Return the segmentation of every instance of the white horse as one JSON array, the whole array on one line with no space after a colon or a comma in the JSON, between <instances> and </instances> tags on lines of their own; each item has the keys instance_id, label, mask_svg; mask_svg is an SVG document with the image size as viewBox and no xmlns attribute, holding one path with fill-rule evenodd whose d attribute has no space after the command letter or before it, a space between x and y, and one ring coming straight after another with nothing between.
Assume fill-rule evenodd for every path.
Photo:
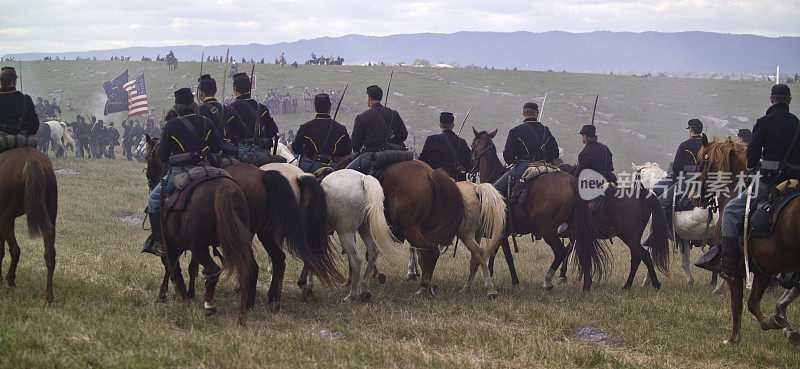
<instances>
[{"instance_id":1,"label":"white horse","mask_svg":"<svg viewBox=\"0 0 800 369\"><path fill-rule=\"evenodd\" d=\"M138 161L144 163L146 163L146 155L147 143L147 139L146 137L142 137L142 138L132 151L133 157Z\"/></svg>"},{"instance_id":2,"label":"white horse","mask_svg":"<svg viewBox=\"0 0 800 369\"><path fill-rule=\"evenodd\" d=\"M682 258L682 265L688 286L694 285L694 279L691 273L692 264L690 258L693 242L704 242L703 237L713 236L719 217L718 213L714 212L710 224L708 221L708 210L700 208L694 208L693 210L677 212L674 216L674 222L673 226L678 239L677 242L680 246ZM646 163L642 165L632 164L634 172L639 174L643 186L651 191L653 186L666 175L665 171L661 169L657 163ZM724 286L724 282L720 279L714 293L719 293L720 286ZM649 276L646 276L642 286L650 284Z\"/></svg>"},{"instance_id":3,"label":"white horse","mask_svg":"<svg viewBox=\"0 0 800 369\"><path fill-rule=\"evenodd\" d=\"M506 223L505 203L501 194L489 183L477 184L465 181L455 183L464 197L465 212L457 234L458 239L462 241L471 254L468 279L460 292L469 292L479 265L483 274L484 282L487 292L487 296L491 299L495 298L497 294L491 275L488 270L487 262L490 256L494 255L502 239ZM418 265L415 250L411 247L410 256L409 271L406 279L414 279L418 274ZM485 247L481 247L481 238L488 238ZM420 289L419 294L424 291Z\"/></svg>"},{"instance_id":4,"label":"white horse","mask_svg":"<svg viewBox=\"0 0 800 369\"><path fill-rule=\"evenodd\" d=\"M359 300L365 302L369 301L371 297L369 286L370 274L374 271L377 258L382 249L386 254L387 248L398 242L391 234L384 212L384 192L377 179L354 170L344 169L329 174L321 182L327 200L328 218L328 230L336 232L349 262L350 291L344 300L351 301ZM362 258L356 243L356 233L360 236L366 246L366 254L367 264L362 277L361 272ZM396 249L391 249L388 255L397 255Z\"/></svg>"},{"instance_id":5,"label":"white horse","mask_svg":"<svg viewBox=\"0 0 800 369\"><path fill-rule=\"evenodd\" d=\"M277 155L281 156L287 159L287 163L297 166L299 164L295 156L292 152L287 146L282 143L279 142L278 145L277 151Z\"/></svg>"},{"instance_id":6,"label":"white horse","mask_svg":"<svg viewBox=\"0 0 800 369\"><path fill-rule=\"evenodd\" d=\"M48 153L51 141L56 146L55 151L56 156L61 156L65 155L66 147L63 140L66 130L66 124L67 123L53 120L41 123L47 125L50 131L50 136L45 138L44 142L40 142L40 147L44 148L43 152ZM72 141L73 145L74 147L74 141Z\"/></svg>"}]
</instances>

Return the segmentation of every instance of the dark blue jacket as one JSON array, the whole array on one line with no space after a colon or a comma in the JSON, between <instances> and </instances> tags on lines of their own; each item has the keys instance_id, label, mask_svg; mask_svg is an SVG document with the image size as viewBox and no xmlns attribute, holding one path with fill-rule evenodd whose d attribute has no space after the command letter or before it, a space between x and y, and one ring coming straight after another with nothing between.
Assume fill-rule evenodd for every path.
<instances>
[{"instance_id":1,"label":"dark blue jacket","mask_svg":"<svg viewBox=\"0 0 800 369\"><path fill-rule=\"evenodd\" d=\"M331 114L317 113L314 119L301 125L297 132L296 137L291 146L292 151L296 154L305 156L310 159L317 154L321 154L339 158L348 155L352 150L351 140L346 128L341 124L331 119ZM327 143L325 143L325 139L331 125L334 125L330 130Z\"/></svg>"},{"instance_id":2,"label":"dark blue jacket","mask_svg":"<svg viewBox=\"0 0 800 369\"><path fill-rule=\"evenodd\" d=\"M754 126L752 141L748 144L747 151L748 167L755 168L758 164L760 159L772 161L782 161L785 156L799 123L797 117L793 114L789 112L789 105L780 103L771 106L767 111L765 116L757 120ZM790 164L800 164L800 137L793 148L788 160Z\"/></svg>"},{"instance_id":3,"label":"dark blue jacket","mask_svg":"<svg viewBox=\"0 0 800 369\"><path fill-rule=\"evenodd\" d=\"M610 150L607 146L596 141L588 141L578 157L578 163L574 174L578 177L583 169L590 169L602 174L605 179L610 182L616 183L617 179L614 173L612 154Z\"/></svg>"},{"instance_id":4,"label":"dark blue jacket","mask_svg":"<svg viewBox=\"0 0 800 369\"><path fill-rule=\"evenodd\" d=\"M29 135L35 135L39 127L39 121L35 107L30 96L25 95L13 88L0 88L0 132L8 134L18 134L23 133Z\"/></svg>"},{"instance_id":5,"label":"dark blue jacket","mask_svg":"<svg viewBox=\"0 0 800 369\"><path fill-rule=\"evenodd\" d=\"M672 172L675 176L679 176L684 171L687 166L695 168L691 171L697 171L697 166L701 163L697 156L701 148L703 147L702 142L702 136L697 135L690 138L679 145L672 166Z\"/></svg>"},{"instance_id":6,"label":"dark blue jacket","mask_svg":"<svg viewBox=\"0 0 800 369\"><path fill-rule=\"evenodd\" d=\"M408 133L403 120L397 112L378 103L374 103L371 108L358 115L355 119L352 137L353 150L358 153L363 147L365 151L379 151L384 149L388 125L392 124L393 134L388 141L395 143L402 143L406 140Z\"/></svg>"},{"instance_id":7,"label":"dark blue jacket","mask_svg":"<svg viewBox=\"0 0 800 369\"><path fill-rule=\"evenodd\" d=\"M268 108L264 105L252 99L250 93L245 93L237 96L234 102L229 105L234 109L243 122L247 130L247 139L255 138L272 139L278 134L278 129L276 124L271 116Z\"/></svg>"},{"instance_id":8,"label":"dark blue jacket","mask_svg":"<svg viewBox=\"0 0 800 369\"><path fill-rule=\"evenodd\" d=\"M507 164L512 164L519 160L542 161L542 160L550 163L559 156L559 150L557 142L548 128L544 126L539 122L532 118L526 118L523 123L511 129L508 135L503 153L503 158Z\"/></svg>"},{"instance_id":9,"label":"dark blue jacket","mask_svg":"<svg viewBox=\"0 0 800 369\"><path fill-rule=\"evenodd\" d=\"M184 115L200 137L200 139L189 131L181 121L180 118L174 118L166 123L161 135L162 140L158 154L160 159L164 162L168 161L170 156L177 154L192 152L201 152L205 155L220 152L221 148L221 139L213 123L208 119L202 116L195 114Z\"/></svg>"},{"instance_id":10,"label":"dark blue jacket","mask_svg":"<svg viewBox=\"0 0 800 369\"><path fill-rule=\"evenodd\" d=\"M457 136L451 129L447 129L440 134L428 136L426 140L418 160L428 163L433 169L443 168L453 177L457 167L457 163L465 170L469 170L471 165L471 151L465 140ZM455 152L456 156L454 157L453 153L450 149L445 140L449 140Z\"/></svg>"},{"instance_id":11,"label":"dark blue jacket","mask_svg":"<svg viewBox=\"0 0 800 369\"><path fill-rule=\"evenodd\" d=\"M247 128L239 116L233 108L229 107L223 107L221 103L213 97L210 97L205 99L199 107L198 114L210 119L214 123L216 128L222 139L227 140L239 140L247 138L248 132Z\"/></svg>"}]
</instances>

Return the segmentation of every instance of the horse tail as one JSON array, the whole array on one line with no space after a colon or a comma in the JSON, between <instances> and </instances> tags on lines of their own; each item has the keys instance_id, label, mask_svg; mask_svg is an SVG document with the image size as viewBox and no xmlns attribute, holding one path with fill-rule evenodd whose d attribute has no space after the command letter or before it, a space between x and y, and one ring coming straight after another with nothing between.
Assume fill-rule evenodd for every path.
<instances>
[{"instance_id":1,"label":"horse tail","mask_svg":"<svg viewBox=\"0 0 800 369\"><path fill-rule=\"evenodd\" d=\"M476 186L476 193L480 202L480 230L484 236L489 239L490 251L500 241L504 233L506 218L505 207L505 203L501 194L489 183L483 183Z\"/></svg>"},{"instance_id":2,"label":"horse tail","mask_svg":"<svg viewBox=\"0 0 800 369\"><path fill-rule=\"evenodd\" d=\"M667 225L666 216L657 198L645 188L640 187L639 192L639 196L644 206L648 209L651 214L651 234L648 240L648 246L650 247L654 263L657 267L665 273L668 273L669 257L669 252L667 236Z\"/></svg>"},{"instance_id":3,"label":"horse tail","mask_svg":"<svg viewBox=\"0 0 800 369\"><path fill-rule=\"evenodd\" d=\"M377 246L383 251L388 251L383 248L394 243L400 243L393 235L389 227L385 216L384 203L385 198L382 186L378 180L372 176L367 175L362 177L362 184L365 196L364 216L369 224L370 235ZM394 253L398 253L396 248L390 248Z\"/></svg>"},{"instance_id":4,"label":"horse tail","mask_svg":"<svg viewBox=\"0 0 800 369\"><path fill-rule=\"evenodd\" d=\"M239 204L246 204L246 199L238 188L233 186L221 186L216 189L214 205L216 220L216 235L225 261L224 266L226 274L235 273L240 284L244 285L248 284L251 267L255 262L251 249L253 236L247 226L249 222L249 212L244 208L235 206Z\"/></svg>"},{"instance_id":5,"label":"horse tail","mask_svg":"<svg viewBox=\"0 0 800 369\"><path fill-rule=\"evenodd\" d=\"M587 202L580 197L578 187L578 179L572 176L571 181L573 192L573 207L571 216L569 222L569 227L576 243L574 250L578 264L579 276L588 275L591 279L594 274L600 279L603 275L610 267L611 262L606 244L600 240L601 236L599 231L593 221Z\"/></svg>"},{"instance_id":6,"label":"horse tail","mask_svg":"<svg viewBox=\"0 0 800 369\"><path fill-rule=\"evenodd\" d=\"M460 227L464 211L463 198L461 192L448 174L440 169L428 172L428 179L432 187L432 201L430 214L423 226L423 232L433 243L446 245L451 243L457 232Z\"/></svg>"},{"instance_id":7,"label":"horse tail","mask_svg":"<svg viewBox=\"0 0 800 369\"><path fill-rule=\"evenodd\" d=\"M27 218L28 232L31 237L35 237L52 232L54 226L45 203L47 186L47 179L44 168L40 162L34 159L30 159L25 162L22 173L24 180L24 208Z\"/></svg>"},{"instance_id":8,"label":"horse tail","mask_svg":"<svg viewBox=\"0 0 800 369\"><path fill-rule=\"evenodd\" d=\"M310 264L317 277L326 282L330 282L337 280L341 277L336 268L332 244L329 241L327 230L327 202L325 193L321 185L312 174L303 174L297 178L301 191L301 207L303 210L307 224L308 238L308 244L312 251L315 257L315 262Z\"/></svg>"}]
</instances>

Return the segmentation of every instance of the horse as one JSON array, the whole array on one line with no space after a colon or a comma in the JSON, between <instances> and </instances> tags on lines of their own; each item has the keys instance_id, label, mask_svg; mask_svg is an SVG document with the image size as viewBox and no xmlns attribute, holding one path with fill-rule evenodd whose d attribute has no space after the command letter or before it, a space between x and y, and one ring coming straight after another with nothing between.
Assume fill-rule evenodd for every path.
<instances>
[{"instance_id":1,"label":"horse","mask_svg":"<svg viewBox=\"0 0 800 369\"><path fill-rule=\"evenodd\" d=\"M43 153L33 147L20 147L0 153L0 275L2 275L2 260L5 254L5 243L8 243L11 260L6 280L10 287L15 287L16 271L21 251L16 239L14 228L14 220L27 213L28 234L32 237L42 236L45 250L44 257L47 270L47 278L45 292L45 300L51 304L54 298L52 283L56 260L55 235L58 201L57 182L51 162Z\"/></svg>"},{"instance_id":2,"label":"horse","mask_svg":"<svg viewBox=\"0 0 800 369\"><path fill-rule=\"evenodd\" d=\"M599 229L603 239L611 239L617 236L628 246L631 254L629 275L622 289L628 289L632 286L636 273L641 262L647 267L647 279L652 281L652 286L657 289L661 287L654 266L666 273L668 271L669 255L666 219L660 204L655 196L648 190L641 186L638 180L632 182L630 188L606 189L606 195L593 218ZM653 234L649 245L652 251L652 256L641 244L642 235L648 223L652 219ZM562 283L566 281L567 261L562 265L559 279ZM567 172L573 172L575 168L567 164L562 164L561 168ZM572 241L568 247L568 252L572 251Z\"/></svg>"},{"instance_id":3,"label":"horse","mask_svg":"<svg viewBox=\"0 0 800 369\"><path fill-rule=\"evenodd\" d=\"M579 273L583 278L583 291L590 291L593 274L601 277L610 265L607 248L600 240L600 234L593 222L586 202L578 196L577 181L573 176L560 171L543 174L530 184L528 201L509 206L508 213L509 226L501 242L514 286L519 283L507 237L513 233L522 234L532 234L541 236L553 251L554 258L544 278L544 287L549 290L553 288L552 279L568 253L557 231L561 224L568 223L576 242L575 247ZM471 145L473 166L472 173L479 174L481 183L492 183L503 174L504 168L498 158L495 145L492 140L496 136L497 130L490 133L485 131L479 132L473 128L474 138ZM489 271L493 272L494 255L489 260Z\"/></svg>"},{"instance_id":4,"label":"horse","mask_svg":"<svg viewBox=\"0 0 800 369\"><path fill-rule=\"evenodd\" d=\"M139 162L146 163L146 152L148 145L148 136L144 136L139 142L132 150L133 157Z\"/></svg>"},{"instance_id":5,"label":"horse","mask_svg":"<svg viewBox=\"0 0 800 369\"><path fill-rule=\"evenodd\" d=\"M748 260L754 267L749 270L754 273L754 281L747 303L748 309L756 318L762 330L782 329L793 344L800 344L800 334L796 331L791 330L785 316L785 308L798 294L797 287L786 292L779 302L774 316L767 318L761 310L760 302L773 274L800 271L800 230L797 226L800 221L800 201L796 197L786 205L778 216L773 232L770 236L750 238ZM717 172L730 173L734 179L739 175L747 175L746 145L734 141L729 137L724 141L714 140L710 142L703 134L703 146L697 157L702 158L700 169L699 204L706 205L714 195L709 190L709 181L710 173ZM732 331L730 337L724 341L725 345L741 341L741 318L745 268L741 263L735 273L732 280L727 282L730 292L732 316ZM722 210L729 200L718 198L719 205ZM732 182L727 184L730 194L737 184Z\"/></svg>"},{"instance_id":6,"label":"horse","mask_svg":"<svg viewBox=\"0 0 800 369\"><path fill-rule=\"evenodd\" d=\"M692 264L690 258L693 245L700 241L703 245L708 241L703 238L714 234L717 229L716 225L719 220L719 212L713 211L711 220L708 219L708 210L696 206L693 210L675 212L673 227L678 238L677 242L681 255L681 263L688 286L694 285L694 279L691 272ZM644 188L651 190L657 182L663 178L667 173L659 167L657 163L648 163L641 165L632 164L633 172L637 174ZM711 284L717 284L714 294L720 293L724 287L724 282L720 279L718 283L716 274L712 273ZM651 284L650 277L646 274L642 287Z\"/></svg>"},{"instance_id":7,"label":"horse","mask_svg":"<svg viewBox=\"0 0 800 369\"><path fill-rule=\"evenodd\" d=\"M247 227L250 223L248 203L244 193L238 184L232 180L221 179L204 182L197 186L187 204L184 211L167 215L164 220L164 237L175 246L167 248L165 281L170 276L184 304L188 306L190 301L182 278L176 278L180 273L178 265L179 250L187 250L192 252L192 257L203 266L203 272L206 277L205 283L204 308L207 315L215 314L214 292L222 270L215 262L209 252L209 246L217 245L221 248L224 259L223 267L226 275L235 274L238 284L242 287L240 295L240 304L237 321L241 325L245 324L248 310L254 302L258 269L251 246L254 233ZM159 140L148 138L147 163L146 173L151 191L160 180L164 167L157 155ZM167 214L168 208L161 211ZM162 282L162 293L165 286Z\"/></svg>"},{"instance_id":8,"label":"horse","mask_svg":"<svg viewBox=\"0 0 800 369\"><path fill-rule=\"evenodd\" d=\"M321 185L324 190L327 203L327 230L336 232L349 262L350 292L343 300L368 302L371 298L371 294L369 290L369 274L375 272L375 264L378 256L385 247L397 242L392 235L387 223L384 212L384 191L377 179L354 170L344 169L329 174L322 179ZM366 246L366 257L367 265L361 277L361 265L363 260L356 244L356 234L360 235Z\"/></svg>"},{"instance_id":9,"label":"horse","mask_svg":"<svg viewBox=\"0 0 800 369\"><path fill-rule=\"evenodd\" d=\"M295 165L299 165L299 161L297 161L295 156L292 152L287 146L282 143L278 142L277 152L276 150L277 155L281 156L288 160L286 162Z\"/></svg>"},{"instance_id":10,"label":"horse","mask_svg":"<svg viewBox=\"0 0 800 369\"><path fill-rule=\"evenodd\" d=\"M56 157L64 156L66 149L64 141L66 130L66 123L57 121L48 121L41 124L48 126L49 130L49 136L44 139L44 142L40 142L40 145L46 145L44 152L47 153L50 147L50 142L53 145Z\"/></svg>"},{"instance_id":11,"label":"horse","mask_svg":"<svg viewBox=\"0 0 800 369\"><path fill-rule=\"evenodd\" d=\"M165 58L165 61L168 67L168 71L173 71L177 70L178 62L177 58L171 55L167 55Z\"/></svg>"},{"instance_id":12,"label":"horse","mask_svg":"<svg viewBox=\"0 0 800 369\"><path fill-rule=\"evenodd\" d=\"M259 167L264 171L275 171L279 173L289 182L295 198L303 212L305 221L307 225L308 237L308 242L313 249L320 250L326 250L326 256L331 251L327 230L327 202L325 193L321 185L312 174L305 173L297 166L286 163L270 163ZM302 289L303 297L308 298L313 297L313 281L312 274L318 271L324 273L323 278L327 281L334 279L324 277L336 275L335 268L326 264L321 264L316 267L312 267L308 263L304 263L303 271L297 285Z\"/></svg>"}]
</instances>

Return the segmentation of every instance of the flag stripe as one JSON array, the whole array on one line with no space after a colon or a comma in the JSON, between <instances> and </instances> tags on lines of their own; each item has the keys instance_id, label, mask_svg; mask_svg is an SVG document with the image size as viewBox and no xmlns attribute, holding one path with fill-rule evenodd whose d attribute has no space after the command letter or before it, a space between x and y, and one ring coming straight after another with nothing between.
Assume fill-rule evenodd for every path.
<instances>
[{"instance_id":1,"label":"flag stripe","mask_svg":"<svg viewBox=\"0 0 800 369\"><path fill-rule=\"evenodd\" d=\"M149 109L145 85L144 74L142 73L139 77L124 84L123 87L129 94L128 105L128 117L140 115L149 113Z\"/></svg>"}]
</instances>

